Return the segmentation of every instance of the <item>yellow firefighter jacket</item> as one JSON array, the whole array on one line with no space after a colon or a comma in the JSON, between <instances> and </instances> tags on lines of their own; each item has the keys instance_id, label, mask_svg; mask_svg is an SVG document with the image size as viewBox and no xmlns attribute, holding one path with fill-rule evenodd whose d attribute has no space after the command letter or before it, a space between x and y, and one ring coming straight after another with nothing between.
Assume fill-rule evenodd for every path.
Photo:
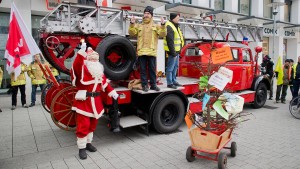
<instances>
[{"instance_id":1,"label":"yellow firefighter jacket","mask_svg":"<svg viewBox=\"0 0 300 169\"><path fill-rule=\"evenodd\" d=\"M21 66L21 72L19 76L18 76L16 80L15 79L15 74L13 73L11 73L11 86L14 86L25 85L26 83L25 71L26 73L28 69L26 64L22 63Z\"/></svg>"},{"instance_id":2,"label":"yellow firefighter jacket","mask_svg":"<svg viewBox=\"0 0 300 169\"><path fill-rule=\"evenodd\" d=\"M58 76L59 74L58 70L56 69L51 65L47 62L44 64L46 65L50 68L53 75L54 76Z\"/></svg>"},{"instance_id":3,"label":"yellow firefighter jacket","mask_svg":"<svg viewBox=\"0 0 300 169\"><path fill-rule=\"evenodd\" d=\"M0 87L1 87L3 76L3 72L1 66L0 68Z\"/></svg>"},{"instance_id":4,"label":"yellow firefighter jacket","mask_svg":"<svg viewBox=\"0 0 300 169\"><path fill-rule=\"evenodd\" d=\"M129 31L129 35L133 37L137 37L137 55L140 56L144 55L157 57L156 56L157 54L157 50L158 38L162 38L166 36L167 32L166 27L167 26L163 25L154 24L153 19L148 23L144 22L140 24L130 24Z\"/></svg>"},{"instance_id":5,"label":"yellow firefighter jacket","mask_svg":"<svg viewBox=\"0 0 300 169\"><path fill-rule=\"evenodd\" d=\"M37 62L34 62L30 64L28 70L27 75L28 73L28 75L31 79L32 85L45 84L46 84L46 80L42 71Z\"/></svg>"}]
</instances>

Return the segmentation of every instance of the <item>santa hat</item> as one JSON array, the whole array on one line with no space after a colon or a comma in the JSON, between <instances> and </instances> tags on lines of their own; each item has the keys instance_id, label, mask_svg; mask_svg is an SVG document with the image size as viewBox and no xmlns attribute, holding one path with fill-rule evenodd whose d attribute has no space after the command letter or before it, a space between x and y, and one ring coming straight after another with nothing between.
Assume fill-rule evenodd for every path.
<instances>
[{"instance_id":1,"label":"santa hat","mask_svg":"<svg viewBox=\"0 0 300 169\"><path fill-rule=\"evenodd\" d=\"M94 60L99 60L99 54L92 49L90 46L87 50L87 59L89 60L90 59L94 59L92 60L96 59Z\"/></svg>"}]
</instances>

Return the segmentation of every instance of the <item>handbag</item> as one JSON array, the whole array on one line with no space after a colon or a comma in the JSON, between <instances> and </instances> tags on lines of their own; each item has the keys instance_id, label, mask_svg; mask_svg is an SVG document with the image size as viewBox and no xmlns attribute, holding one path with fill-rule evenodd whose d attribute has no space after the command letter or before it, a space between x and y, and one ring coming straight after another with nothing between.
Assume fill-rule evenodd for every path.
<instances>
[{"instance_id":1,"label":"handbag","mask_svg":"<svg viewBox=\"0 0 300 169\"><path fill-rule=\"evenodd\" d=\"M75 96L76 101L77 100L81 100L82 101L86 100L87 97L86 96L87 90L78 90L78 91Z\"/></svg>"}]
</instances>

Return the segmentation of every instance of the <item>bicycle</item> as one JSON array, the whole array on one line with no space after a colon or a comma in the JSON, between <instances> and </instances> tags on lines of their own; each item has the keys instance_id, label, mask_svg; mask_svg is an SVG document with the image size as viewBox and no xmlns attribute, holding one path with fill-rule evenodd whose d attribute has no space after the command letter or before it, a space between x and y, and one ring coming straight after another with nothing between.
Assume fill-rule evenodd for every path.
<instances>
[{"instance_id":1,"label":"bicycle","mask_svg":"<svg viewBox=\"0 0 300 169\"><path fill-rule=\"evenodd\" d=\"M291 101L289 105L289 110L293 117L298 118L296 119L300 119L300 96L298 96L293 99Z\"/></svg>"}]
</instances>

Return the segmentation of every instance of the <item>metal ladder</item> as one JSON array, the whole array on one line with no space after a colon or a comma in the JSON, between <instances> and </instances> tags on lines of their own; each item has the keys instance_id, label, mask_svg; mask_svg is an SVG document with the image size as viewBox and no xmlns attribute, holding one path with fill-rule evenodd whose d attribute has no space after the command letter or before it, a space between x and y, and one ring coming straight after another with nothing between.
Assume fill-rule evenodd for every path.
<instances>
[{"instance_id":1,"label":"metal ladder","mask_svg":"<svg viewBox=\"0 0 300 169\"><path fill-rule=\"evenodd\" d=\"M96 7L76 4L68 3L62 3L44 17L40 22L40 28L42 32L51 33L68 33L95 34L103 35L110 34L116 34L127 37L130 20L133 14L140 23L142 19L143 13L106 7ZM227 36L229 41L242 41L243 37L247 37L249 42L261 42L263 35L263 27L257 26L253 26L230 23L215 22L213 21L200 19L186 18L180 18L180 26L186 40L196 41L203 40L214 40L225 41ZM159 22L161 16L167 19L167 15L154 15L154 21Z\"/></svg>"}]
</instances>

